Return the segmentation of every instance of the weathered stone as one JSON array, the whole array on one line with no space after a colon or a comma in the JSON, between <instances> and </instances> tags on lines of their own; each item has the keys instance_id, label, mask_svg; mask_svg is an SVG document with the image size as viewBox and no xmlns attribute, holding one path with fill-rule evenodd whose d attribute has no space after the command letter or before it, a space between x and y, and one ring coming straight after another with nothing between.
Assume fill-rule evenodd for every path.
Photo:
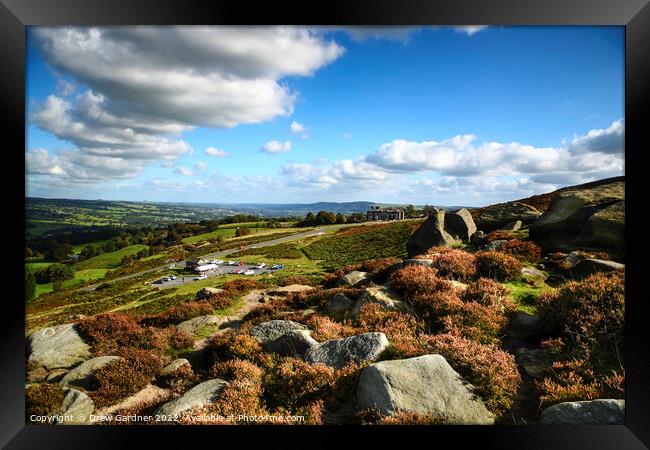
<instances>
[{"instance_id":1,"label":"weathered stone","mask_svg":"<svg viewBox=\"0 0 650 450\"><path fill-rule=\"evenodd\" d=\"M384 415L393 415L400 411L445 416L448 424L494 424L494 416L474 393L474 387L463 379L446 361L441 355L425 355L419 357L374 363L364 369L361 373L357 388L357 407L362 410L376 408Z\"/></svg>"},{"instance_id":2,"label":"weathered stone","mask_svg":"<svg viewBox=\"0 0 650 450\"><path fill-rule=\"evenodd\" d=\"M224 291L222 290L224 289L208 287L204 287L196 293L195 298L197 300L202 300L210 298L211 296Z\"/></svg>"},{"instance_id":3,"label":"weathered stone","mask_svg":"<svg viewBox=\"0 0 650 450\"><path fill-rule=\"evenodd\" d=\"M445 210L440 210L429 216L415 232L411 236L407 242L407 250L409 257L425 254L429 249L435 246L445 246L449 247L462 241L456 239L445 230Z\"/></svg>"},{"instance_id":4,"label":"weathered stone","mask_svg":"<svg viewBox=\"0 0 650 450\"><path fill-rule=\"evenodd\" d=\"M354 305L354 301L349 298L345 295L341 293L337 293L337 294L333 296L323 308L326 313L332 315L338 316L343 315L348 312L352 309Z\"/></svg>"},{"instance_id":5,"label":"weathered stone","mask_svg":"<svg viewBox=\"0 0 650 450\"><path fill-rule=\"evenodd\" d=\"M205 327L210 326L215 326L223 322L225 318L214 315L205 315L203 316L199 316L182 322L176 325L177 329L181 331L185 332L191 336L193 336L200 330Z\"/></svg>"},{"instance_id":6,"label":"weathered stone","mask_svg":"<svg viewBox=\"0 0 650 450\"><path fill-rule=\"evenodd\" d=\"M509 321L507 329L507 334L517 339L527 340L538 336L541 331L541 322L539 316L521 311L516 311L508 314Z\"/></svg>"},{"instance_id":7,"label":"weathered stone","mask_svg":"<svg viewBox=\"0 0 650 450\"><path fill-rule=\"evenodd\" d=\"M577 187L558 192L545 213L531 225L529 235L531 239L541 244L545 249L552 250L576 247L587 247L609 249L621 252L624 247L624 226L625 220L624 213L625 185L623 177L619 177L594 186L584 187Z\"/></svg>"},{"instance_id":8,"label":"weathered stone","mask_svg":"<svg viewBox=\"0 0 650 450\"><path fill-rule=\"evenodd\" d=\"M52 383L60 381L60 379L68 373L68 370L64 369L56 369L51 372L48 375L46 379L47 382L52 382Z\"/></svg>"},{"instance_id":9,"label":"weathered stone","mask_svg":"<svg viewBox=\"0 0 650 450\"><path fill-rule=\"evenodd\" d=\"M540 423L545 424L599 425L608 425L612 424L623 425L625 422L625 400L613 399L599 399L588 401L566 402L553 405L541 412Z\"/></svg>"},{"instance_id":10,"label":"weathered stone","mask_svg":"<svg viewBox=\"0 0 650 450\"><path fill-rule=\"evenodd\" d=\"M521 220L517 220L515 221L507 224L500 228L500 230L509 231L518 231L522 226L523 225Z\"/></svg>"},{"instance_id":11,"label":"weathered stone","mask_svg":"<svg viewBox=\"0 0 650 450\"><path fill-rule=\"evenodd\" d=\"M270 353L275 353L282 356L302 357L308 349L319 344L316 340L311 337L311 330L291 330L273 340L266 341L262 345L263 351Z\"/></svg>"},{"instance_id":12,"label":"weathered stone","mask_svg":"<svg viewBox=\"0 0 650 450\"><path fill-rule=\"evenodd\" d=\"M471 236L478 230L470 213L466 208L462 208L455 212L446 212L444 220L444 229L452 236L456 239L464 242L469 243Z\"/></svg>"},{"instance_id":13,"label":"weathered stone","mask_svg":"<svg viewBox=\"0 0 650 450\"><path fill-rule=\"evenodd\" d=\"M596 273L606 273L619 270L623 271L626 265L612 261L596 259L582 259L571 271L571 272L575 280L580 280Z\"/></svg>"},{"instance_id":14,"label":"weathered stone","mask_svg":"<svg viewBox=\"0 0 650 450\"><path fill-rule=\"evenodd\" d=\"M252 337L262 343L274 340L286 333L293 330L307 330L307 327L299 323L289 320L273 320L261 323L252 327L249 332Z\"/></svg>"},{"instance_id":15,"label":"weathered stone","mask_svg":"<svg viewBox=\"0 0 650 450\"><path fill-rule=\"evenodd\" d=\"M515 355L517 363L523 368L528 375L534 378L540 378L544 376L550 368L551 362L548 353L540 349L533 349L521 348L517 350Z\"/></svg>"},{"instance_id":16,"label":"weathered stone","mask_svg":"<svg viewBox=\"0 0 650 450\"><path fill-rule=\"evenodd\" d=\"M353 286L366 280L372 276L366 272L360 271L352 271L340 278L337 284L339 286Z\"/></svg>"},{"instance_id":17,"label":"weathered stone","mask_svg":"<svg viewBox=\"0 0 650 450\"><path fill-rule=\"evenodd\" d=\"M495 240L490 242L485 246L484 250L489 251L500 251L504 244L508 242L507 240Z\"/></svg>"},{"instance_id":18,"label":"weathered stone","mask_svg":"<svg viewBox=\"0 0 650 450\"><path fill-rule=\"evenodd\" d=\"M200 408L206 405L217 401L223 388L228 382L218 378L203 382L184 393L181 397L164 404L155 411L154 415L158 415L165 416L172 419L179 416L184 412L196 407Z\"/></svg>"},{"instance_id":19,"label":"weathered stone","mask_svg":"<svg viewBox=\"0 0 650 450\"><path fill-rule=\"evenodd\" d=\"M94 403L90 397L81 391L71 388L63 389L64 394L64 398L60 412L63 420L57 421L57 424L70 425L78 425L89 424L90 416L94 411L95 407Z\"/></svg>"},{"instance_id":20,"label":"weathered stone","mask_svg":"<svg viewBox=\"0 0 650 450\"><path fill-rule=\"evenodd\" d=\"M95 379L95 372L99 369L107 365L116 361L122 360L122 358L118 356L100 356L88 360L73 369L69 372L59 381L59 386L64 387L73 386L77 387L90 388L92 383Z\"/></svg>"},{"instance_id":21,"label":"weathered stone","mask_svg":"<svg viewBox=\"0 0 650 450\"><path fill-rule=\"evenodd\" d=\"M70 368L90 358L90 346L84 342L78 334L75 328L75 324L65 324L39 330L30 335L27 339L27 346L29 354L28 363L28 367L43 367L48 370L59 368Z\"/></svg>"},{"instance_id":22,"label":"weathered stone","mask_svg":"<svg viewBox=\"0 0 650 450\"><path fill-rule=\"evenodd\" d=\"M395 291L384 285L380 286L372 286L365 289L356 302L353 309L353 313L356 315L365 304L374 303L379 304L381 308L396 311L407 311L407 305Z\"/></svg>"},{"instance_id":23,"label":"weathered stone","mask_svg":"<svg viewBox=\"0 0 650 450\"><path fill-rule=\"evenodd\" d=\"M546 279L547 275L542 271L532 266L523 266L521 272L522 277L529 279L538 280L542 280Z\"/></svg>"},{"instance_id":24,"label":"weathered stone","mask_svg":"<svg viewBox=\"0 0 650 450\"><path fill-rule=\"evenodd\" d=\"M169 375L183 367L191 368L191 364L187 359L183 358L178 358L163 368L161 375L165 376Z\"/></svg>"},{"instance_id":25,"label":"weathered stone","mask_svg":"<svg viewBox=\"0 0 650 450\"><path fill-rule=\"evenodd\" d=\"M520 202L510 202L500 204L492 205L482 208L473 211L473 217L477 227L484 231L489 232L500 228L519 220L524 224L530 224L540 217L542 213L535 208Z\"/></svg>"},{"instance_id":26,"label":"weathered stone","mask_svg":"<svg viewBox=\"0 0 650 450\"><path fill-rule=\"evenodd\" d=\"M358 363L358 364L376 359L389 345L388 339L383 333L371 332L345 338L331 340L311 346L305 353L304 356L305 361L312 363L321 363L339 369L351 362Z\"/></svg>"}]
</instances>

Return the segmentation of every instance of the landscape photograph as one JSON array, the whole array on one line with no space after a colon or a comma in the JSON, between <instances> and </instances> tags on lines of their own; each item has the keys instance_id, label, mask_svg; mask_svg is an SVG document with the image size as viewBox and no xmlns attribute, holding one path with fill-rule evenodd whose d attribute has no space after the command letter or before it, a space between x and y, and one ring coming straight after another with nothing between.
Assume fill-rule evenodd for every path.
<instances>
[{"instance_id":1,"label":"landscape photograph","mask_svg":"<svg viewBox=\"0 0 650 450\"><path fill-rule=\"evenodd\" d=\"M70 425L377 425L621 425L625 423L625 30L624 26L322 26L203 26L27 27L25 50L25 424L37 426Z\"/></svg>"}]
</instances>

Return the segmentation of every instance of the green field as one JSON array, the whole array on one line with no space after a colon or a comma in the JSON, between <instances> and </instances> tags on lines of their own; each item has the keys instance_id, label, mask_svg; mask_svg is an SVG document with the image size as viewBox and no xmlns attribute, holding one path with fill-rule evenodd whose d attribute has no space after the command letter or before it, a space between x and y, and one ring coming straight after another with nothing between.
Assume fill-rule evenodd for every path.
<instances>
[{"instance_id":1,"label":"green field","mask_svg":"<svg viewBox=\"0 0 650 450\"><path fill-rule=\"evenodd\" d=\"M120 266L121 261L125 256L134 255L144 249L149 247L145 245L138 244L129 246L113 252L104 253L80 262L76 265L78 270L89 269L113 269Z\"/></svg>"},{"instance_id":2,"label":"green field","mask_svg":"<svg viewBox=\"0 0 650 450\"><path fill-rule=\"evenodd\" d=\"M75 273L75 277L62 283L64 288L72 287L78 284L91 280L95 280L103 278L108 270L109 269L87 269L83 270L79 270ZM53 283L48 283L46 284L36 284L36 296L53 291Z\"/></svg>"},{"instance_id":3,"label":"green field","mask_svg":"<svg viewBox=\"0 0 650 450\"><path fill-rule=\"evenodd\" d=\"M235 237L236 229L240 227L246 227L250 229L251 233L249 236L257 234L266 234L285 231L299 230L296 228L292 228L288 227L284 228L268 228L265 226L265 222L245 222L241 223L237 223L220 225L217 230L192 236L182 239L182 242L191 244L204 241L221 236L225 239L233 238Z\"/></svg>"},{"instance_id":4,"label":"green field","mask_svg":"<svg viewBox=\"0 0 650 450\"><path fill-rule=\"evenodd\" d=\"M225 239L230 238L235 236L236 228L220 228L212 232L200 234L182 239L182 242L191 244L193 243L205 241L221 236Z\"/></svg>"}]
</instances>

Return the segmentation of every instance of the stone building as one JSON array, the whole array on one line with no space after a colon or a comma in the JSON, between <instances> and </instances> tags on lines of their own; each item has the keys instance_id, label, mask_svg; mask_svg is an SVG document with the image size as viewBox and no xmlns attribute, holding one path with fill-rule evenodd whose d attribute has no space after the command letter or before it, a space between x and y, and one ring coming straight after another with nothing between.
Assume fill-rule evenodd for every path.
<instances>
[{"instance_id":1,"label":"stone building","mask_svg":"<svg viewBox=\"0 0 650 450\"><path fill-rule=\"evenodd\" d=\"M381 208L380 206L372 205L366 214L367 221L377 221L398 220L402 220L405 218L403 209L393 208Z\"/></svg>"}]
</instances>

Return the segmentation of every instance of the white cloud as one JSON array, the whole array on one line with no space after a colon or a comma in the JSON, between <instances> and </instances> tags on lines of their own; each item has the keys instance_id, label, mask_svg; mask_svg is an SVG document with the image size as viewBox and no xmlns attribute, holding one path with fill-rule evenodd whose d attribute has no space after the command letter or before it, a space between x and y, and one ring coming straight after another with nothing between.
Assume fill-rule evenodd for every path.
<instances>
[{"instance_id":1,"label":"white cloud","mask_svg":"<svg viewBox=\"0 0 650 450\"><path fill-rule=\"evenodd\" d=\"M308 131L306 127L302 124L296 121L293 121L290 126L291 131L293 135L298 135L305 140L308 136Z\"/></svg>"},{"instance_id":2,"label":"white cloud","mask_svg":"<svg viewBox=\"0 0 650 450\"><path fill-rule=\"evenodd\" d=\"M282 142L274 140L272 140L262 145L261 151L268 154L277 154L287 152L291 150L292 143L289 141Z\"/></svg>"},{"instance_id":3,"label":"white cloud","mask_svg":"<svg viewBox=\"0 0 650 450\"><path fill-rule=\"evenodd\" d=\"M199 161L194 164L194 169L198 172L204 172L206 169L207 171L208 166L205 162L201 161Z\"/></svg>"},{"instance_id":4,"label":"white cloud","mask_svg":"<svg viewBox=\"0 0 650 450\"><path fill-rule=\"evenodd\" d=\"M55 88L55 94L64 97L66 97L72 94L76 89L76 85L70 82L63 79L58 79Z\"/></svg>"},{"instance_id":5,"label":"white cloud","mask_svg":"<svg viewBox=\"0 0 650 450\"><path fill-rule=\"evenodd\" d=\"M195 174L194 173L191 168L190 168L186 166L179 166L178 168L174 170L174 172L183 176L192 176Z\"/></svg>"},{"instance_id":6,"label":"white cloud","mask_svg":"<svg viewBox=\"0 0 650 450\"><path fill-rule=\"evenodd\" d=\"M468 34L466 35L471 36L489 27L486 25L470 25L466 26L457 26L453 27L453 28L456 32Z\"/></svg>"},{"instance_id":7,"label":"white cloud","mask_svg":"<svg viewBox=\"0 0 650 450\"><path fill-rule=\"evenodd\" d=\"M204 152L206 155L215 157L220 158L224 158L230 156L230 154L224 150L213 147L207 147Z\"/></svg>"},{"instance_id":8,"label":"white cloud","mask_svg":"<svg viewBox=\"0 0 650 450\"><path fill-rule=\"evenodd\" d=\"M591 152L611 154L620 154L624 152L624 138L625 126L624 119L615 120L608 129L596 129L590 130L585 136L575 136L570 143L569 147L569 151L575 154L582 154Z\"/></svg>"}]
</instances>

